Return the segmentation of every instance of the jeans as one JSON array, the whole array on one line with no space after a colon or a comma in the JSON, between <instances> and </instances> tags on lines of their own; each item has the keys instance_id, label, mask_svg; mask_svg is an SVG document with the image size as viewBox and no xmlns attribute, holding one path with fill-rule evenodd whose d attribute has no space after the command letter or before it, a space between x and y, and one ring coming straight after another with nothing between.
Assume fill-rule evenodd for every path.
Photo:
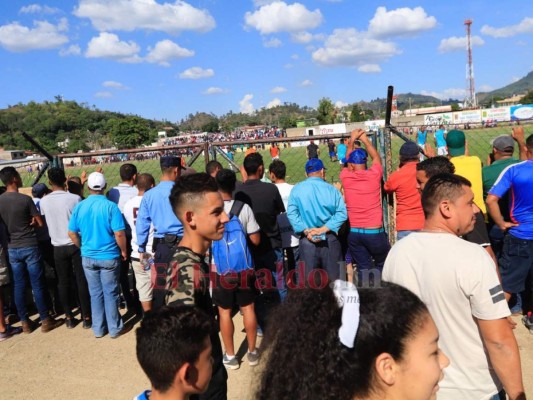
<instances>
[{"instance_id":1,"label":"jeans","mask_svg":"<svg viewBox=\"0 0 533 400\"><path fill-rule=\"evenodd\" d=\"M499 393L495 394L490 400L506 400L506 392L502 389Z\"/></svg>"},{"instance_id":2,"label":"jeans","mask_svg":"<svg viewBox=\"0 0 533 400\"><path fill-rule=\"evenodd\" d=\"M43 270L41 262L41 257L38 246L18 248L8 248L8 254L13 274L15 303L18 311L19 316L21 321L27 321L28 319L25 299L26 279L26 272L28 273L35 301L41 320L48 318L48 308L46 304L45 286Z\"/></svg>"},{"instance_id":3,"label":"jeans","mask_svg":"<svg viewBox=\"0 0 533 400\"><path fill-rule=\"evenodd\" d=\"M303 263L304 271L304 277L298 277L298 283L306 286L318 287L322 284L326 284L326 282L320 282L319 275L316 270L322 270L326 272L328 279L332 282L338 279L341 275L345 277L345 264L341 244L336 234L328 233L326 236L326 240L315 243L310 241L305 237L300 238L300 258L299 262ZM341 269L344 272L341 274Z\"/></svg>"},{"instance_id":4,"label":"jeans","mask_svg":"<svg viewBox=\"0 0 533 400\"><path fill-rule=\"evenodd\" d=\"M80 249L74 245L69 245L65 246L54 246L54 255L58 280L59 295L67 318L72 316L71 307L71 300L76 290L72 283L73 274L76 280L78 298L83 318L91 318L91 312L90 298L87 280L83 270Z\"/></svg>"},{"instance_id":5,"label":"jeans","mask_svg":"<svg viewBox=\"0 0 533 400\"><path fill-rule=\"evenodd\" d=\"M388 239L387 234L384 232L374 234L350 232L348 239L348 244L353 263L357 265L358 286L369 286L371 280L370 273L374 272L373 280L375 287L381 279L381 275L384 263L390 249L390 245ZM379 273L379 276L374 275Z\"/></svg>"},{"instance_id":6,"label":"jeans","mask_svg":"<svg viewBox=\"0 0 533 400\"><path fill-rule=\"evenodd\" d=\"M119 281L121 260L119 258L108 260L99 260L82 256L82 262L89 289L91 299L92 319L92 328L96 337L103 337L108 331L111 337L117 336L123 328L123 324L121 316L118 310L120 289Z\"/></svg>"},{"instance_id":7,"label":"jeans","mask_svg":"<svg viewBox=\"0 0 533 400\"><path fill-rule=\"evenodd\" d=\"M279 304L281 300L285 298L287 291L284 278L283 257L281 249L274 249L258 255L254 254L254 263L257 276L256 285L261 287L258 287L260 293L255 300L255 308L258 324L263 331L266 331L266 325L267 319L273 308ZM264 284L266 287L261 286Z\"/></svg>"}]
</instances>

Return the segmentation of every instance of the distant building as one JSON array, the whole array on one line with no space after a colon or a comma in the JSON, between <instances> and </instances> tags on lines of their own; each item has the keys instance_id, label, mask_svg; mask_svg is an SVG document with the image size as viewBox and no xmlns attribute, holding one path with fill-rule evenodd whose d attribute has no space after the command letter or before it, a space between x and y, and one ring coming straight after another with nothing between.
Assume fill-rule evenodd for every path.
<instances>
[{"instance_id":1,"label":"distant building","mask_svg":"<svg viewBox=\"0 0 533 400\"><path fill-rule=\"evenodd\" d=\"M512 97L497 101L495 102L500 106L513 106L519 104L520 104L520 100L527 94L525 93L522 94L514 95Z\"/></svg>"},{"instance_id":2,"label":"distant building","mask_svg":"<svg viewBox=\"0 0 533 400\"><path fill-rule=\"evenodd\" d=\"M16 160L25 159L26 157L25 152L22 150L2 150L4 149L0 150L0 160Z\"/></svg>"}]
</instances>

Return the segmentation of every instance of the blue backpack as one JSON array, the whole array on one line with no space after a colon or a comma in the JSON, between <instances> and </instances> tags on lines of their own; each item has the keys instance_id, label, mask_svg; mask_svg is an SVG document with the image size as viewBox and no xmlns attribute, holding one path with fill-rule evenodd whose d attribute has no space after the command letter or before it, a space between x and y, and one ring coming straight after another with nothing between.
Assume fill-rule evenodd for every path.
<instances>
[{"instance_id":1,"label":"blue backpack","mask_svg":"<svg viewBox=\"0 0 533 400\"><path fill-rule=\"evenodd\" d=\"M235 200L229 213L229 220L225 225L224 235L223 238L212 243L212 251L213 259L216 265L218 275L224 275L230 273L236 273L253 268L253 264L252 257L247 244L247 236L238 217L244 205L243 202Z\"/></svg>"}]
</instances>

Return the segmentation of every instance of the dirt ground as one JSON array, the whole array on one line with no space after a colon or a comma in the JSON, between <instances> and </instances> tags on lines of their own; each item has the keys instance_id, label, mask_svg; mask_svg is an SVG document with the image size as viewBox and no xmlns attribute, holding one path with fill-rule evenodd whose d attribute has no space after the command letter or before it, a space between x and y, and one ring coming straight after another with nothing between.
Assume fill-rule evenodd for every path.
<instances>
[{"instance_id":1,"label":"dirt ground","mask_svg":"<svg viewBox=\"0 0 533 400\"><path fill-rule=\"evenodd\" d=\"M104 338L95 339L91 331L77 326L73 331L62 327L44 335L38 330L29 335L22 334L0 343L0 357L2 364L0 375L0 399L37 399L42 400L69 399L74 400L88 399L117 400L130 399L150 386L137 362L135 354L135 339L134 330L117 339ZM228 400L244 400L253 398L253 387L258 367L251 367L244 361L239 370L228 371ZM517 327L515 332L520 348L526 393L529 397L533 397L533 338L516 317ZM244 342L245 335L242 331L242 318L238 313L234 319L236 326L236 349ZM246 350L243 344L238 354L243 355Z\"/></svg>"}]
</instances>

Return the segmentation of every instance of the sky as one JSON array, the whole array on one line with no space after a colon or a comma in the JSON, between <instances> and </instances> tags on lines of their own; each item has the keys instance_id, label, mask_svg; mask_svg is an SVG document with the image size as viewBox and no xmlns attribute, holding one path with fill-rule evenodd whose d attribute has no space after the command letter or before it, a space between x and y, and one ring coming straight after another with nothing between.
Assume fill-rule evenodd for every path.
<instances>
[{"instance_id":1,"label":"sky","mask_svg":"<svg viewBox=\"0 0 533 400\"><path fill-rule=\"evenodd\" d=\"M0 109L19 103L53 101L58 96L100 109L139 115L146 118L178 122L192 113L205 112L219 116L229 112L252 112L288 102L316 108L321 98L328 97L339 107L359 101L386 97L387 85L393 85L396 93L430 94L442 98L464 98L466 86L466 19L472 19L472 41L476 91L487 91L505 86L523 77L533 69L533 5L531 0L488 1L482 0L417 1L305 0L298 2L262 0L48 0L44 2L11 0L0 2Z\"/></svg>"}]
</instances>

